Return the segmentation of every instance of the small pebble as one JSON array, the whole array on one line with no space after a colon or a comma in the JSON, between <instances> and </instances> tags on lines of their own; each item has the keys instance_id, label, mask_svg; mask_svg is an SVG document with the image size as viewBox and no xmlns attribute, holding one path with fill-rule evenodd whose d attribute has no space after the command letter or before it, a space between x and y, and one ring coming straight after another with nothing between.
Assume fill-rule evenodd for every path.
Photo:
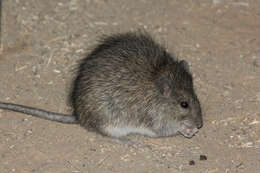
<instances>
[{"instance_id":1,"label":"small pebble","mask_svg":"<svg viewBox=\"0 0 260 173\"><path fill-rule=\"evenodd\" d=\"M206 160L207 160L207 156L203 155L200 155L200 159L201 161Z\"/></svg>"},{"instance_id":2,"label":"small pebble","mask_svg":"<svg viewBox=\"0 0 260 173\"><path fill-rule=\"evenodd\" d=\"M189 163L189 165L195 165L195 161L194 160L190 160Z\"/></svg>"}]
</instances>

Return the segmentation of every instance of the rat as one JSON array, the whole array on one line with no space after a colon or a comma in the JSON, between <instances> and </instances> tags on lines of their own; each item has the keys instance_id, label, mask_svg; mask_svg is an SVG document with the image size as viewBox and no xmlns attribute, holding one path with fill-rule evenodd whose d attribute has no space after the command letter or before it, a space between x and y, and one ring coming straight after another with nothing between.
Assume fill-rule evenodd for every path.
<instances>
[{"instance_id":1,"label":"rat","mask_svg":"<svg viewBox=\"0 0 260 173\"><path fill-rule=\"evenodd\" d=\"M156 42L147 32L136 31L109 35L104 37L88 55L80 61L77 71L77 75L72 83L72 88L69 96L71 105L73 109L72 115L68 115L51 112L36 108L9 103L0 102L0 108L32 115L41 118L64 123L78 124L86 129L98 132L103 135L115 138L123 138L130 134L137 134L152 137L168 137L182 134L185 137L190 138L196 134L203 124L200 102L195 92L193 85L193 78L187 61L178 59L166 51L164 47Z\"/></svg>"}]
</instances>

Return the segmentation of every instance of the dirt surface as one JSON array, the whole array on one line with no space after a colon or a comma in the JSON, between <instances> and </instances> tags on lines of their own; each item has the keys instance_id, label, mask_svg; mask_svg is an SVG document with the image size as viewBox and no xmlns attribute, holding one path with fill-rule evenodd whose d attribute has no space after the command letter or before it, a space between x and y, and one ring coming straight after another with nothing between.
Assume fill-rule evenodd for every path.
<instances>
[{"instance_id":1,"label":"dirt surface","mask_svg":"<svg viewBox=\"0 0 260 173\"><path fill-rule=\"evenodd\" d=\"M119 0L3 0L2 37L3 50L0 57L0 100L27 105L69 114L71 110L67 102L67 98L73 76L73 71L78 61L86 55L96 43L100 35L145 28L159 41L166 46L170 52L175 52L180 59L186 59L191 64L197 93L201 101L204 117L204 126L194 138L188 139L181 136L159 139L154 139L137 136L132 136L143 142L143 146L135 145L128 147L117 143L113 140L88 131L76 125L68 125L48 121L21 114L0 110L0 173L7 173L13 172L22 173L34 172L39 173L125 173L156 173L160 172L189 173L257 173L260 169L260 10L260 0L200 0L196 1L188 0L135 0L129 1Z\"/></svg>"}]
</instances>

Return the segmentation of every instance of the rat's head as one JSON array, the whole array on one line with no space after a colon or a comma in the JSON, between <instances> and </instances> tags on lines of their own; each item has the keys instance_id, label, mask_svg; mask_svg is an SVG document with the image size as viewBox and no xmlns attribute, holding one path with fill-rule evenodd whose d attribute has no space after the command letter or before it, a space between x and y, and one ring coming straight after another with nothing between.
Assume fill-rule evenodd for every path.
<instances>
[{"instance_id":1,"label":"rat's head","mask_svg":"<svg viewBox=\"0 0 260 173\"><path fill-rule=\"evenodd\" d=\"M202 127L203 124L200 103L194 91L193 85L192 76L190 72L188 64L186 61L182 60L182 61L172 64L164 68L164 69L157 80L157 85L161 93L165 99L164 99L167 103L167 111L169 115L170 122L177 132L181 134L186 137L191 138L194 134L198 132L198 129Z\"/></svg>"}]
</instances>

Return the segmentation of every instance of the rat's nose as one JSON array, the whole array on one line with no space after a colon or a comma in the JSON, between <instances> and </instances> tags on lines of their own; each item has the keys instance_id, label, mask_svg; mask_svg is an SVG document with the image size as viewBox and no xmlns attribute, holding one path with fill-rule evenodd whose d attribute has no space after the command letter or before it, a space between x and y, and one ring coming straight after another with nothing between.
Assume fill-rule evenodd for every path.
<instances>
[{"instance_id":1,"label":"rat's nose","mask_svg":"<svg viewBox=\"0 0 260 173\"><path fill-rule=\"evenodd\" d=\"M200 119L196 121L197 128L199 129L203 126L203 122L202 119Z\"/></svg>"}]
</instances>

